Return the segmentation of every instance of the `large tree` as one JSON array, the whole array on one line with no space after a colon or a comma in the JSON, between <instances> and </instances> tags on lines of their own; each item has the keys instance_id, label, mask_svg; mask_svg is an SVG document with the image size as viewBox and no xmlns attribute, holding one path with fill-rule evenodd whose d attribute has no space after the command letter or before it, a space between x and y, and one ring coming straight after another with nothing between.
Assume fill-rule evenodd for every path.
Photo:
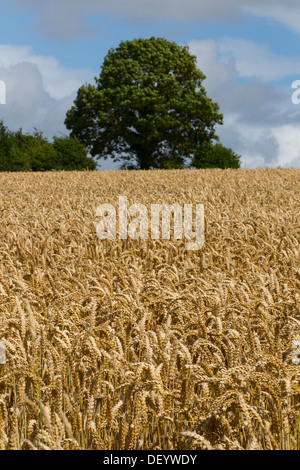
<instances>
[{"instance_id":1,"label":"large tree","mask_svg":"<svg viewBox=\"0 0 300 470\"><path fill-rule=\"evenodd\" d=\"M187 47L182 47L165 39L152 37L151 39L140 39L122 42L116 49L110 49L104 61L99 77L95 79L96 85L86 84L79 89L73 105L67 113L65 125L89 150L96 159L112 157L115 162L127 162L137 168L181 168L188 159L198 158L210 149L213 140L218 140L215 130L215 124L222 124L223 115L219 113L219 106L208 97L202 83L206 77L196 66L196 57L190 54Z\"/></svg>"}]
</instances>

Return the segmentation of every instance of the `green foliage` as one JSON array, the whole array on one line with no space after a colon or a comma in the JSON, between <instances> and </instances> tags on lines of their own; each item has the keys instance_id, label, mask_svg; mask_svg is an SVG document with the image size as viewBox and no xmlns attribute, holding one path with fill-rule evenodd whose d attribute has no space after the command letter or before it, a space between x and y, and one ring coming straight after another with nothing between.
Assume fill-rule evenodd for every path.
<instances>
[{"instance_id":1,"label":"green foliage","mask_svg":"<svg viewBox=\"0 0 300 470\"><path fill-rule=\"evenodd\" d=\"M218 140L214 128L215 124L222 124L223 116L218 113L219 106L206 96L206 92L202 84L205 76L196 66L196 58L190 54L187 47L182 47L165 39L152 37L151 39L139 39L123 42L115 49L110 50L105 58L99 78L95 78L96 85L84 85L79 89L73 106L67 113L65 125L90 151L96 159L112 157L115 162L130 162L131 166L138 168L182 168L186 160L204 154L211 145L211 140Z\"/></svg>"},{"instance_id":2,"label":"green foliage","mask_svg":"<svg viewBox=\"0 0 300 470\"><path fill-rule=\"evenodd\" d=\"M65 137L61 138L57 137L54 137L53 149L56 153L56 159L55 168L59 170L79 170L83 169L95 170L97 165L95 161L87 156L85 146L76 138Z\"/></svg>"},{"instance_id":3,"label":"green foliage","mask_svg":"<svg viewBox=\"0 0 300 470\"><path fill-rule=\"evenodd\" d=\"M192 161L192 165L197 168L220 168L224 169L229 168L233 168L235 169L240 168L241 164L240 160L241 156L235 153L232 149L224 147L222 144L218 143L212 146L207 152L200 155L195 156Z\"/></svg>"},{"instance_id":4,"label":"green foliage","mask_svg":"<svg viewBox=\"0 0 300 470\"><path fill-rule=\"evenodd\" d=\"M10 132L0 120L0 171L48 171L53 169L58 170L80 170L85 169L94 170L96 167L96 163L92 158L88 157L86 149L82 143L76 138L66 137L59 138L54 136L54 143L48 142L42 135L42 133L36 130L33 135L23 134L21 130L17 132Z\"/></svg>"},{"instance_id":5,"label":"green foliage","mask_svg":"<svg viewBox=\"0 0 300 470\"><path fill-rule=\"evenodd\" d=\"M3 121L0 121L0 171L7 171L9 166L9 155L11 144L12 133L4 125Z\"/></svg>"}]
</instances>

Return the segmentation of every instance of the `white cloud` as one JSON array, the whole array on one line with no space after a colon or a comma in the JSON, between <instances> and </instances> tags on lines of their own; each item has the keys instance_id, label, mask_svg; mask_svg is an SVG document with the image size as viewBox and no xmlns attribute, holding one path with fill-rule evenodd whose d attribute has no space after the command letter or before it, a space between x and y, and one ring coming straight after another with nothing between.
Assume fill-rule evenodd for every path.
<instances>
[{"instance_id":1,"label":"white cloud","mask_svg":"<svg viewBox=\"0 0 300 470\"><path fill-rule=\"evenodd\" d=\"M245 54L243 58L243 72L241 72L241 51L248 47L251 51L256 50L255 44L241 40L233 40L225 39L218 42L212 40L201 41L195 40L188 43L190 52L197 57L197 66L206 74L206 79L203 83L209 97L220 105L220 111L224 116L224 124L216 129L222 143L242 155L242 162L249 168L272 166L289 166L300 167L300 139L299 135L300 115L300 107L291 103L292 90L287 87L280 87L262 82L267 78L263 70L273 69L275 58L265 47L260 52L258 47L257 51L265 60L263 69L258 66L257 77L252 77L251 71L254 64L254 57L252 53ZM281 73L274 71L277 79L290 75L291 69L287 66ZM248 77L249 73L250 78L242 82L238 81L241 76ZM233 53L224 58L224 51L229 51ZM279 59L279 68L283 66ZM288 61L292 65L292 59Z\"/></svg>"},{"instance_id":2,"label":"white cloud","mask_svg":"<svg viewBox=\"0 0 300 470\"><path fill-rule=\"evenodd\" d=\"M210 74L208 79L205 83L206 89L209 93L223 87L224 82L226 83L236 78L237 74L236 63L234 58L229 58L221 62L219 59L220 51L220 47L214 40L211 39L207 40L193 40L188 43L189 52L197 57L197 67L205 73L203 74Z\"/></svg>"},{"instance_id":3,"label":"white cloud","mask_svg":"<svg viewBox=\"0 0 300 470\"><path fill-rule=\"evenodd\" d=\"M88 69L72 69L61 66L56 58L49 56L35 55L30 46L22 46L0 45L0 67L3 67L7 69L18 64L23 63L31 64L37 67L41 75L45 90L47 91L52 98L60 99L70 94L85 82L90 80L94 77L94 73Z\"/></svg>"},{"instance_id":4,"label":"white cloud","mask_svg":"<svg viewBox=\"0 0 300 470\"><path fill-rule=\"evenodd\" d=\"M0 106L1 113L0 118L4 120L5 125L12 130L22 127L25 132L31 132L34 127L43 131L45 136L49 137L63 132L68 133L64 125L65 114L71 106L76 96L77 90L85 81L90 82L94 75L91 71L83 69L70 69L61 66L55 58L38 55L34 55L31 48L26 46L14 46L0 45L0 78L6 84L6 104Z\"/></svg>"},{"instance_id":5,"label":"white cloud","mask_svg":"<svg viewBox=\"0 0 300 470\"><path fill-rule=\"evenodd\" d=\"M298 0L287 0L283 1L274 1L272 6L268 6L264 3L259 5L255 4L251 4L245 5L243 9L247 13L258 16L268 18L272 18L285 25L290 29L296 33L300 35L300 5Z\"/></svg>"},{"instance_id":6,"label":"white cloud","mask_svg":"<svg viewBox=\"0 0 300 470\"><path fill-rule=\"evenodd\" d=\"M282 126L271 129L278 143L279 147L279 155L278 159L279 165L283 166L290 165L295 167L300 168L300 140L299 125L282 125Z\"/></svg>"},{"instance_id":7,"label":"white cloud","mask_svg":"<svg viewBox=\"0 0 300 470\"><path fill-rule=\"evenodd\" d=\"M221 53L226 57L234 57L237 71L240 77L257 77L264 81L277 81L285 77L300 75L300 57L289 57L277 55L272 52L266 44L258 44L252 41L232 38L223 38L219 43Z\"/></svg>"},{"instance_id":8,"label":"white cloud","mask_svg":"<svg viewBox=\"0 0 300 470\"><path fill-rule=\"evenodd\" d=\"M93 0L43 0L13 0L22 8L34 7L37 17L35 29L40 35L57 40L62 40L95 33L95 29L88 26L87 19L89 15L99 15L112 14L130 21L135 20L180 20L224 22L229 20L240 19L243 14L253 15L272 18L284 24L295 32L300 33L300 5L299 0L257 0L228 0L224 1L216 0L151 0Z\"/></svg>"},{"instance_id":9,"label":"white cloud","mask_svg":"<svg viewBox=\"0 0 300 470\"><path fill-rule=\"evenodd\" d=\"M67 8L73 19L80 11L102 14L107 13L118 14L124 17L134 19L163 19L167 18L176 19L223 19L231 16L235 10L240 9L245 4L251 7L251 4L258 5L260 4L259 0L246 1L236 0L227 0L225 3L218 0L211 0L208 2L205 0L175 0L153 0L150 2L147 0L66 0L44 0L41 4L40 0L15 0L21 6L28 6L37 8L41 15L45 16L48 11L58 12L64 12Z\"/></svg>"}]
</instances>

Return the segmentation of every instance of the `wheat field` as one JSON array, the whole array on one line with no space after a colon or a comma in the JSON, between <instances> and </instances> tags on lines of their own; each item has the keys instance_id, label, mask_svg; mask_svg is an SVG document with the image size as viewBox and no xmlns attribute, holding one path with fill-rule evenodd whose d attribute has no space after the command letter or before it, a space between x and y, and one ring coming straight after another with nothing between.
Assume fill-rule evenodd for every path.
<instances>
[{"instance_id":1,"label":"wheat field","mask_svg":"<svg viewBox=\"0 0 300 470\"><path fill-rule=\"evenodd\" d=\"M0 339L6 358L0 362L0 449L101 450L193 450L300 449L300 288L299 241L300 169L208 170L178 170L26 173L0 173ZM100 240L96 234L96 209L100 204L109 203L116 206L119 195L127 196L129 204L140 203L145 204L202 203L205 209L205 240L201 251L185 251L185 240L131 240Z\"/></svg>"}]
</instances>

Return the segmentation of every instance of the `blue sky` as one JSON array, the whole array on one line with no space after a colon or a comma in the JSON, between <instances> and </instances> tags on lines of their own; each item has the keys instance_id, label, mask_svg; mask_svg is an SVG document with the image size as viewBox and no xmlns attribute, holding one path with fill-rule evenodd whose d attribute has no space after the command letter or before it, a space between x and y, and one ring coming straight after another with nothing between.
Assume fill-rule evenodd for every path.
<instances>
[{"instance_id":1,"label":"blue sky","mask_svg":"<svg viewBox=\"0 0 300 470\"><path fill-rule=\"evenodd\" d=\"M50 139L54 135L69 134L64 125L65 114L75 99L78 88L85 82L94 83L94 77L98 76L105 56L111 47L117 47L122 40L131 40L135 38L163 37L182 45L188 45L191 51L197 58L197 66L207 75L204 83L208 96L219 103L220 109L224 116L224 124L216 129L223 144L230 147L242 156L242 166L247 168L282 167L300 167L300 105L292 103L292 82L300 79L300 2L296 0L251 0L171 0L84 0L12 0L8 3L0 0L0 80L6 84L6 102L2 105L0 96L0 118L12 130L22 127L24 132L31 132L36 127ZM117 166L108 161L102 164L103 170Z\"/></svg>"}]
</instances>

